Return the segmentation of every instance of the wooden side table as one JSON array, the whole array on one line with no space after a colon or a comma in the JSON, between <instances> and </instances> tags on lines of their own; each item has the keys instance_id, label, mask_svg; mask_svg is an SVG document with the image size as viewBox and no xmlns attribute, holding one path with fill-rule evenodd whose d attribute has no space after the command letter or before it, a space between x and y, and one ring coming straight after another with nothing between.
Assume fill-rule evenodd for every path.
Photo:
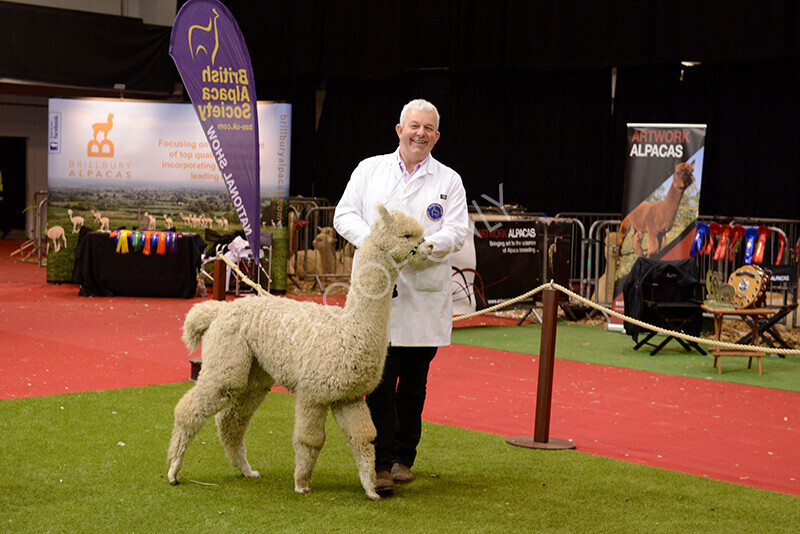
<instances>
[{"instance_id":1,"label":"wooden side table","mask_svg":"<svg viewBox=\"0 0 800 534\"><path fill-rule=\"evenodd\" d=\"M768 316L773 314L774 310L767 308L746 308L742 309L728 308L716 308L703 304L702 309L707 312L712 314L714 319L715 340L722 341L722 325L724 317L739 317L750 316L753 318L752 327L752 345L760 346L760 342L758 320L760 316ZM758 371L760 375L762 374L761 357L767 353L750 351L713 348L710 353L714 358L714 365L718 370L718 374L721 374L721 356L740 356L749 357L748 366L749 370L752 366L752 358L756 356L758 365Z\"/></svg>"}]
</instances>

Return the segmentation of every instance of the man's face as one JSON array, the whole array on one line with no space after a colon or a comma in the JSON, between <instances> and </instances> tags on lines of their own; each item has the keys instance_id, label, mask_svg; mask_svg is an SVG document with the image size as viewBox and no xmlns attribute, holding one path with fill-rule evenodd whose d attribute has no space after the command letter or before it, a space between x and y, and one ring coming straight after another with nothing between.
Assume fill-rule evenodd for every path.
<instances>
[{"instance_id":1,"label":"man's face","mask_svg":"<svg viewBox=\"0 0 800 534\"><path fill-rule=\"evenodd\" d=\"M412 110L407 113L405 120L405 125L396 125L396 131L399 138L401 155L407 163L411 162L415 165L427 157L440 137L440 133L436 128L436 118L433 112L421 110Z\"/></svg>"}]
</instances>

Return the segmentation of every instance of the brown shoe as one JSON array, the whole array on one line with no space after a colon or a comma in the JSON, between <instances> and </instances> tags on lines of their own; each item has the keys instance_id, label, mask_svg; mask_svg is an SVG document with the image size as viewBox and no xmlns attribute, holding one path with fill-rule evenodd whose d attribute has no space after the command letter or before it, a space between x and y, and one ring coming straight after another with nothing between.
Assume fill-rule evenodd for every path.
<instances>
[{"instance_id":1,"label":"brown shoe","mask_svg":"<svg viewBox=\"0 0 800 534\"><path fill-rule=\"evenodd\" d=\"M377 493L387 495L391 495L394 490L394 483L392 475L389 471L380 471L376 473L376 485L375 489Z\"/></svg>"},{"instance_id":2,"label":"brown shoe","mask_svg":"<svg viewBox=\"0 0 800 534\"><path fill-rule=\"evenodd\" d=\"M395 463L392 468L391 473L391 477L395 483L402 484L409 483L413 481L415 477L411 472L409 467L399 463Z\"/></svg>"}]
</instances>

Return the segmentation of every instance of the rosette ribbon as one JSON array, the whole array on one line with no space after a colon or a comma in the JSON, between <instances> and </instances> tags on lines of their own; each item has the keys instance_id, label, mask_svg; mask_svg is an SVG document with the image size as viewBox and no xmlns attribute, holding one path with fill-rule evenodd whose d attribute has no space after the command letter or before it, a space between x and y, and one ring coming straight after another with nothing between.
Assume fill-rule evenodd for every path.
<instances>
[{"instance_id":1,"label":"rosette ribbon","mask_svg":"<svg viewBox=\"0 0 800 534\"><path fill-rule=\"evenodd\" d=\"M744 233L745 244L744 263L749 264L753 263L753 255L756 241L758 238L758 232L757 228L752 227L746 229Z\"/></svg>"},{"instance_id":2,"label":"rosette ribbon","mask_svg":"<svg viewBox=\"0 0 800 534\"><path fill-rule=\"evenodd\" d=\"M757 229L758 238L756 242L752 261L759 264L763 262L767 239L771 236L771 230L765 225L760 225Z\"/></svg>"},{"instance_id":3,"label":"rosette ribbon","mask_svg":"<svg viewBox=\"0 0 800 534\"><path fill-rule=\"evenodd\" d=\"M703 241L709 232L709 228L707 223L701 221L696 224L696 232L694 240L692 246L690 250L690 256L693 257L697 256L701 251L703 247Z\"/></svg>"}]
</instances>

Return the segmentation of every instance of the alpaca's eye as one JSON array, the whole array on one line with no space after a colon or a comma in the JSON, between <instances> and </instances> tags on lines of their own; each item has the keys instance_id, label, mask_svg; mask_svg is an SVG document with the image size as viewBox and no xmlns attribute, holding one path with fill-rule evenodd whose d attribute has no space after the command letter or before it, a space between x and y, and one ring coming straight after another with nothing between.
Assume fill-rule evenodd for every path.
<instances>
[{"instance_id":1,"label":"alpaca's eye","mask_svg":"<svg viewBox=\"0 0 800 534\"><path fill-rule=\"evenodd\" d=\"M403 237L406 239L409 239L413 236L410 234L405 234Z\"/></svg>"}]
</instances>

